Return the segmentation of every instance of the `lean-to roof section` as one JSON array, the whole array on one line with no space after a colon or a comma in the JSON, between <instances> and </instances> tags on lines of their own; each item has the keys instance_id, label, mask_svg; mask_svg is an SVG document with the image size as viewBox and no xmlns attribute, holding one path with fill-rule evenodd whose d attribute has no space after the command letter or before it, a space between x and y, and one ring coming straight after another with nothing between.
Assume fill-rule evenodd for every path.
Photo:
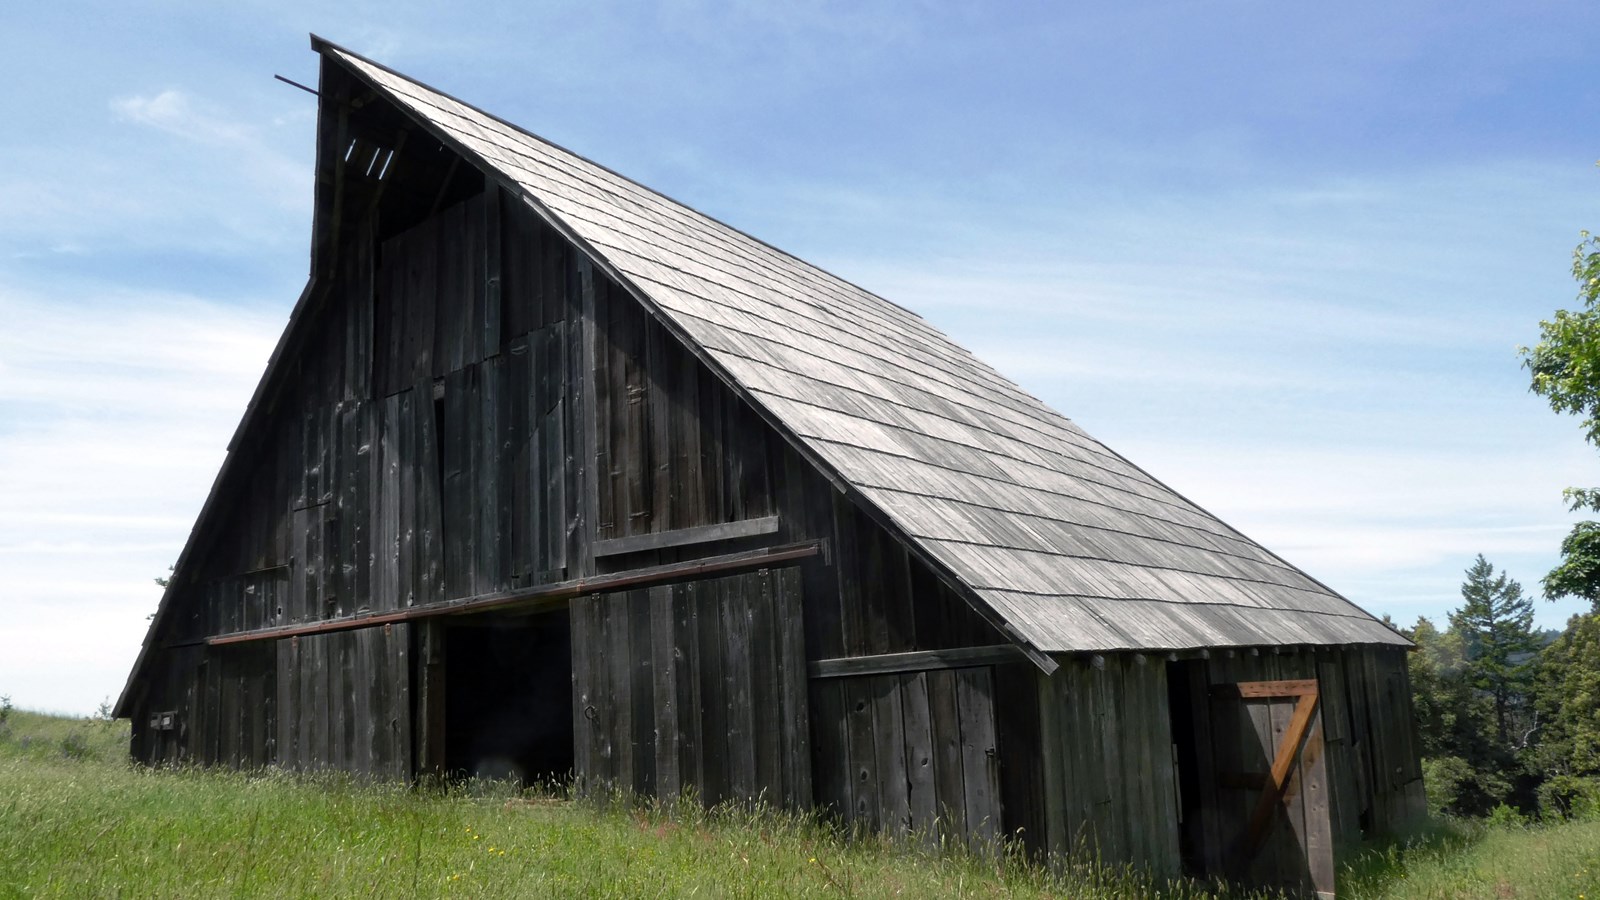
<instances>
[{"instance_id":1,"label":"lean-to roof section","mask_svg":"<svg viewBox=\"0 0 1600 900\"><path fill-rule=\"evenodd\" d=\"M736 381L750 397L927 554L963 582L1027 642L1046 652L1295 644L1408 643L1384 624L1152 478L988 366L914 314L529 133L338 47L318 42L317 48L358 75L410 114L449 137L489 172L518 188L588 246Z\"/></svg>"}]
</instances>

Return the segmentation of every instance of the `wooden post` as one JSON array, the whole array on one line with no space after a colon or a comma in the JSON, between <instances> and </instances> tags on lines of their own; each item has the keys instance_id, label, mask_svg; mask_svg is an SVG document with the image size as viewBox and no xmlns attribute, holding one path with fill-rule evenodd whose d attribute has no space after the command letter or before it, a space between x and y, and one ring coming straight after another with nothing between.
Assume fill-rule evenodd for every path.
<instances>
[{"instance_id":1,"label":"wooden post","mask_svg":"<svg viewBox=\"0 0 1600 900\"><path fill-rule=\"evenodd\" d=\"M415 724L416 758L416 775L419 780L432 776L444 776L446 769L445 749L446 727L446 661L443 623L435 620L417 622L419 650L416 659L418 699L416 706L418 720Z\"/></svg>"}]
</instances>

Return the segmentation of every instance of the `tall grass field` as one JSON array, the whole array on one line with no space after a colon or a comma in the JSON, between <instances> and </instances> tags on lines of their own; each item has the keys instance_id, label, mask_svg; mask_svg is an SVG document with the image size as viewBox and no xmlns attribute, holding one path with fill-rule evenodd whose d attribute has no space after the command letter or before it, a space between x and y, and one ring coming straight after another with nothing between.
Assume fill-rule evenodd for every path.
<instances>
[{"instance_id":1,"label":"tall grass field","mask_svg":"<svg viewBox=\"0 0 1600 900\"><path fill-rule=\"evenodd\" d=\"M425 897L950 897L1194 898L1247 896L1202 884L1157 884L1134 875L1081 865L1054 872L1015 857L988 860L954 849L940 852L877 838L847 839L812 819L765 811L644 808L571 802L495 785L470 785L437 792L396 785L360 785L343 778L180 770L150 771L126 763L126 724L11 711L0 725L0 898ZM1407 845L1372 849L1342 871L1339 896L1357 898L1600 898L1600 821L1533 828L1441 827Z\"/></svg>"}]
</instances>

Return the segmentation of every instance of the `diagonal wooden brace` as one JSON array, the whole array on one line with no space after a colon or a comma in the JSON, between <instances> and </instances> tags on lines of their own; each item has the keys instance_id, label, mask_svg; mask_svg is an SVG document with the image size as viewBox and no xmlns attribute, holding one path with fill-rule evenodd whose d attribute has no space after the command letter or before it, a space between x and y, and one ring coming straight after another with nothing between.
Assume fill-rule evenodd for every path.
<instances>
[{"instance_id":1,"label":"diagonal wooden brace","mask_svg":"<svg viewBox=\"0 0 1600 900\"><path fill-rule=\"evenodd\" d=\"M1319 703L1319 692L1315 680L1287 682L1256 682L1239 684L1241 698L1297 697L1297 702L1288 727L1278 747L1261 796L1248 823L1241 847L1240 864L1246 867L1257 853L1287 786L1289 774L1299 755Z\"/></svg>"}]
</instances>

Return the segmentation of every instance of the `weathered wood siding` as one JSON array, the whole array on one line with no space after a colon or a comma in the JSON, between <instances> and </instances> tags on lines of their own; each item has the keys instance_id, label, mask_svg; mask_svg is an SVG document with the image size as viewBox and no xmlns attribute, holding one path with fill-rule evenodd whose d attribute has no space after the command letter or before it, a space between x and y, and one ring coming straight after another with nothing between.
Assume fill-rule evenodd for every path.
<instances>
[{"instance_id":1,"label":"weathered wood siding","mask_svg":"<svg viewBox=\"0 0 1600 900\"><path fill-rule=\"evenodd\" d=\"M285 639L269 644L276 657L276 695L280 698L274 762L284 767L307 770L336 769L381 779L408 779L412 773L412 739L410 643L409 626L399 625Z\"/></svg>"},{"instance_id":2,"label":"weathered wood siding","mask_svg":"<svg viewBox=\"0 0 1600 900\"><path fill-rule=\"evenodd\" d=\"M727 800L763 800L774 805L802 808L811 805L811 758L802 633L799 627L800 579L797 569L787 568L583 598L571 604L576 768L580 781L670 798L690 791L709 804Z\"/></svg>"},{"instance_id":3,"label":"weathered wood siding","mask_svg":"<svg viewBox=\"0 0 1600 900\"><path fill-rule=\"evenodd\" d=\"M166 654L163 683L153 686L146 708L132 718L132 747L135 758L151 764L177 764L196 760L233 768L252 769L267 765L276 760L278 700L274 661L269 646L251 646L240 648L181 647ZM151 720L172 713L172 728L166 729Z\"/></svg>"},{"instance_id":4,"label":"weathered wood siding","mask_svg":"<svg viewBox=\"0 0 1600 900\"><path fill-rule=\"evenodd\" d=\"M470 198L381 241L369 224L350 239L332 282L321 288L302 341L273 397L270 416L232 452L239 455L224 521L207 534L175 602L181 611L164 636L168 642L193 642L214 635L400 608L565 578L574 514L567 440L572 431L572 343L577 340L576 262L566 243L520 204L502 216L498 191ZM410 773L409 632L402 626L387 634L310 636L274 655L266 675L285 686L279 726L290 743L259 761L406 776ZM204 762L226 762L210 742L183 743L182 756ZM191 732L208 707L200 701L182 717ZM168 748L135 746L138 758L157 760ZM383 694L367 696L351 686L389 682ZM338 729L364 731L346 741Z\"/></svg>"},{"instance_id":5,"label":"weathered wood siding","mask_svg":"<svg viewBox=\"0 0 1600 900\"><path fill-rule=\"evenodd\" d=\"M818 749L818 800L852 823L900 834L918 833L931 840L942 837L986 847L1007 830L1001 795L1001 746L997 735L994 666L973 667L831 679L814 683L812 691Z\"/></svg>"},{"instance_id":6,"label":"weathered wood siding","mask_svg":"<svg viewBox=\"0 0 1600 900\"><path fill-rule=\"evenodd\" d=\"M1043 762L1043 801L1048 849L1058 854L1084 853L1114 865L1130 861L1159 875L1176 875L1180 869L1177 823L1178 805L1165 667L1162 659L1117 653L1103 657L1101 666L1086 658L1067 658L1052 676L1039 676L1039 704Z\"/></svg>"},{"instance_id":7,"label":"weathered wood siding","mask_svg":"<svg viewBox=\"0 0 1600 900\"><path fill-rule=\"evenodd\" d=\"M1161 874L1177 874L1184 866L1184 847L1189 847L1191 869L1266 885L1305 885L1332 872L1309 872L1305 846L1331 846L1344 853L1364 839L1398 832L1424 808L1404 651L1359 646L1282 653L1217 650L1210 658L1167 662L1156 655L1106 654L1098 667L1089 658L1067 657L1053 677L1038 676L1045 830L1052 853L1090 852L1111 863L1134 863ZM1270 768L1273 753L1290 720L1293 701L1242 703L1214 690L1221 684L1315 678L1319 681L1320 716L1291 773L1285 813L1276 814L1261 849L1244 871L1230 871L1239 839L1262 789L1255 779ZM1186 667L1178 697L1169 692L1170 667ZM1179 756L1190 758L1187 786L1180 781ZM1188 723L1175 734L1175 717Z\"/></svg>"},{"instance_id":8,"label":"weathered wood siding","mask_svg":"<svg viewBox=\"0 0 1600 900\"><path fill-rule=\"evenodd\" d=\"M204 536L203 564L180 585L178 640L378 612L784 541L825 538L845 557L784 575L781 592L735 579L756 593L738 599L750 620L724 622L728 636L766 620L782 622L785 654L751 653L739 638L699 649L694 665L717 673L747 666L740 678L782 691L788 725L781 775L721 771L727 735L711 775L677 781L712 799L736 795L753 779L769 794L811 803L805 660L822 654L947 645L971 623L961 603L805 465L757 414L623 292L524 207L490 191L380 240L372 226L357 230L317 308L266 420L235 453L242 455L224 524ZM417 653L403 625L380 637L366 631L282 641L263 669L282 697L268 761L304 768L332 767L403 776L413 771L424 724L411 721L409 691L426 694L409 658ZM771 517L783 523L777 533L594 558L592 542ZM204 762L219 761L208 745L190 742L177 749L141 745L141 759L173 753ZM808 604L819 609L823 649L807 649ZM722 614L674 589L694 620ZM930 603L920 622L912 615L912 576ZM858 585L884 584L894 601L885 605ZM352 687L378 681L389 686L376 693ZM202 700L180 717L186 722L201 714ZM711 754L699 737L680 740ZM632 674L601 672L610 684ZM782 616L762 603L785 602ZM767 742L765 727L745 735Z\"/></svg>"},{"instance_id":9,"label":"weathered wood siding","mask_svg":"<svg viewBox=\"0 0 1600 900\"><path fill-rule=\"evenodd\" d=\"M1335 839L1341 847L1351 846L1362 836L1398 835L1425 814L1426 802L1423 787L1417 721L1413 711L1406 652L1395 648L1364 647L1318 655L1318 671L1324 690L1330 774L1333 781Z\"/></svg>"}]
</instances>

